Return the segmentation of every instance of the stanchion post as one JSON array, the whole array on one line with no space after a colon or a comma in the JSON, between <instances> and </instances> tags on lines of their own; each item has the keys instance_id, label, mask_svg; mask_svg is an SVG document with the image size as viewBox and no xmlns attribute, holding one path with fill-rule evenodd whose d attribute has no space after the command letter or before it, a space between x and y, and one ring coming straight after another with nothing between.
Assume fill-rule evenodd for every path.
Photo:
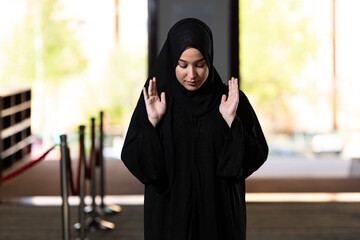
<instances>
[{"instance_id":1,"label":"stanchion post","mask_svg":"<svg viewBox=\"0 0 360 240\"><path fill-rule=\"evenodd\" d=\"M94 220L96 217L96 200L95 202L96 194L96 157L95 138L95 118L91 118L91 147L90 151L91 165L91 186L92 204L92 208L91 215Z\"/></svg>"},{"instance_id":2,"label":"stanchion post","mask_svg":"<svg viewBox=\"0 0 360 240\"><path fill-rule=\"evenodd\" d=\"M105 205L104 201L105 189L105 179L104 181L105 175L105 167L103 153L103 140L104 138L103 121L104 114L102 110L100 113L100 117L99 132L100 130L99 137L99 154L98 154L100 165L100 193L101 201L100 210L102 215L109 214L113 214L121 212L122 209L121 206L115 205Z\"/></svg>"},{"instance_id":3,"label":"stanchion post","mask_svg":"<svg viewBox=\"0 0 360 240\"><path fill-rule=\"evenodd\" d=\"M80 164L80 177L79 196L80 200L79 209L79 213L80 233L80 239L83 240L85 239L85 212L84 214L85 202L84 200L85 196L85 168L86 162L85 153L84 138L85 126L81 125L80 127L79 125L79 132L80 150L80 154L79 158Z\"/></svg>"},{"instance_id":4,"label":"stanchion post","mask_svg":"<svg viewBox=\"0 0 360 240\"><path fill-rule=\"evenodd\" d=\"M67 165L67 153L68 149L67 143L67 139L66 135L62 135L60 136L61 148L61 155L60 168L61 184L62 206L62 220L63 240L70 240L70 215L68 199L69 194L68 191L68 186Z\"/></svg>"},{"instance_id":5,"label":"stanchion post","mask_svg":"<svg viewBox=\"0 0 360 240\"><path fill-rule=\"evenodd\" d=\"M0 155L0 179L2 176L2 160ZM1 185L2 184L0 181L0 204L2 204L2 196L1 198L2 194L2 190ZM0 140L0 153L2 150L2 140Z\"/></svg>"},{"instance_id":6,"label":"stanchion post","mask_svg":"<svg viewBox=\"0 0 360 240\"><path fill-rule=\"evenodd\" d=\"M95 118L91 118L91 148L90 152L91 162L91 187L92 203L90 215L90 218L88 222L89 228L92 228L104 230L110 230L114 229L115 225L111 222L106 221L98 217L98 214L96 208L96 204L95 200L96 194L96 184L95 186L96 181L95 172L96 162L96 158L95 137Z\"/></svg>"},{"instance_id":7,"label":"stanchion post","mask_svg":"<svg viewBox=\"0 0 360 240\"><path fill-rule=\"evenodd\" d=\"M100 137L99 142L99 153L100 171L100 191L101 203L100 208L103 210L105 208L104 199L105 192L104 175L104 171L103 146L103 113L101 110L100 115L100 122L99 126L100 134L99 132Z\"/></svg>"}]
</instances>

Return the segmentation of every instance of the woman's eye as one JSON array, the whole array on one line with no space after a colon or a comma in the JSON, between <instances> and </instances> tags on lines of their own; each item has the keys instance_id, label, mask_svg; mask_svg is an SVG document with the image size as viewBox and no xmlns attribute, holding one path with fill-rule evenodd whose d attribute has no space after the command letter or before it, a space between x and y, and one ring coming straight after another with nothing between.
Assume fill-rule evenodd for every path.
<instances>
[{"instance_id":1,"label":"woman's eye","mask_svg":"<svg viewBox=\"0 0 360 240\"><path fill-rule=\"evenodd\" d=\"M186 68L188 66L186 65L180 65L180 64L178 65L182 68Z\"/></svg>"},{"instance_id":2,"label":"woman's eye","mask_svg":"<svg viewBox=\"0 0 360 240\"><path fill-rule=\"evenodd\" d=\"M196 67L201 68L203 68L205 64L200 64L196 65Z\"/></svg>"}]
</instances>

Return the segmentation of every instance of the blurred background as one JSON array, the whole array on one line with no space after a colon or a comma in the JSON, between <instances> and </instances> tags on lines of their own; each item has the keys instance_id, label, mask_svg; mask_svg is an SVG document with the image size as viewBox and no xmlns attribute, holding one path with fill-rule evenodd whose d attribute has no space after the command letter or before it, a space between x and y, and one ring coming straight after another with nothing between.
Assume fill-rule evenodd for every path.
<instances>
[{"instance_id":1,"label":"blurred background","mask_svg":"<svg viewBox=\"0 0 360 240\"><path fill-rule=\"evenodd\" d=\"M66 134L72 153L78 154L78 125L88 125L93 116L98 124L100 110L104 112L105 149L107 193L115 204L125 204L121 217L111 217L118 227L110 233L90 235L94 239L143 239L142 208L144 187L128 171L120 160L121 149L131 116L148 73L149 61L162 45L169 26L182 14L205 18L213 31L215 46L215 65L224 81L231 77L227 70L229 65L237 61L241 90L245 92L257 114L270 148L269 158L260 169L247 179L248 233L249 239L287 240L292 239L359 239L360 229L360 93L360 74L358 70L360 59L360 32L356 31L359 18L360 1L356 0L182 0L0 0L0 105L7 109L0 109L0 151L0 175L17 169L26 162L36 158L51 146L59 142L59 134ZM60 227L59 151L56 149L49 154L45 162L13 179L0 185L0 204L0 215L0 239L25 239L29 237L59 239ZM16 94L11 99L3 96L15 89L30 89L31 93ZM29 135L31 135L31 159L22 159L23 150L28 154ZM238 45L229 44L228 37L238 33ZM159 29L157 42L153 42L154 19ZM135 207L122 200L130 196L135 198ZM30 206L23 206L22 197L29 198ZM86 146L89 151L90 140L87 126ZM236 15L229 25L228 12ZM240 56L231 63L227 55ZM10 145L14 142L24 149L17 150ZM58 201L53 210L48 206ZM37 200L45 207L37 208ZM236 6L235 11L228 6ZM21 233L24 237L16 238Z\"/></svg>"},{"instance_id":2,"label":"blurred background","mask_svg":"<svg viewBox=\"0 0 360 240\"><path fill-rule=\"evenodd\" d=\"M53 136L58 137L59 133L71 133L80 124L88 121L90 117L96 115L100 109L106 112L109 120L108 125L115 128L114 133L120 134L126 131L126 121L140 92L143 81L146 77L147 35L147 1L117 1L117 6L112 1L79 1L55 0L23 0L0 1L0 14L1 18L0 35L0 78L1 86L29 86L32 90L32 132L45 142L53 140Z\"/></svg>"},{"instance_id":3,"label":"blurred background","mask_svg":"<svg viewBox=\"0 0 360 240\"><path fill-rule=\"evenodd\" d=\"M247 95L257 113L270 146L270 160L255 176L280 176L285 175L318 176L322 175L337 176L348 174L351 166L351 160L360 156L360 105L358 64L360 53L360 34L353 30L354 23L360 20L356 10L360 7L359 1L307 0L243 0L239 2L240 44L240 68L241 88ZM105 155L119 158L122 142L133 110L147 75L148 19L148 2L144 0L71 1L67 0L0 0L0 88L17 87L31 87L31 130L36 139L33 149L52 145L61 133L75 134L78 125L86 123L101 110L105 111L107 140ZM220 76L225 80L231 76Z\"/></svg>"}]
</instances>

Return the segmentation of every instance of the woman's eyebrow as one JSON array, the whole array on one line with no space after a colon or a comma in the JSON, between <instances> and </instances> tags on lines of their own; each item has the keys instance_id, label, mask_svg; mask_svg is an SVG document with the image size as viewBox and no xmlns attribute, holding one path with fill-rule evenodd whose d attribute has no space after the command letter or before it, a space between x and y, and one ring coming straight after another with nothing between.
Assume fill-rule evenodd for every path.
<instances>
[{"instance_id":1,"label":"woman's eyebrow","mask_svg":"<svg viewBox=\"0 0 360 240\"><path fill-rule=\"evenodd\" d=\"M198 60L193 61L195 62L199 62L205 60L205 58L202 58ZM182 59L177 60L183 62L187 63L187 61Z\"/></svg>"}]
</instances>

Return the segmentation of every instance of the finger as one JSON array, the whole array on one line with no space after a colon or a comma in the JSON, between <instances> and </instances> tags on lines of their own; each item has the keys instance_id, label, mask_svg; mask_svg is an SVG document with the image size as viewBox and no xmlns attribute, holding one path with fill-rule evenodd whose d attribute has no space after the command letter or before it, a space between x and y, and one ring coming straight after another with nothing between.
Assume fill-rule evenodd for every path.
<instances>
[{"instance_id":1,"label":"finger","mask_svg":"<svg viewBox=\"0 0 360 240\"><path fill-rule=\"evenodd\" d=\"M153 77L153 87L152 91L153 95L158 96L156 83L156 79L157 78Z\"/></svg>"},{"instance_id":2,"label":"finger","mask_svg":"<svg viewBox=\"0 0 360 240\"><path fill-rule=\"evenodd\" d=\"M229 81L228 79L228 87L230 91L232 81L232 77Z\"/></svg>"},{"instance_id":3,"label":"finger","mask_svg":"<svg viewBox=\"0 0 360 240\"><path fill-rule=\"evenodd\" d=\"M230 81L229 79L229 91L228 89L229 93L228 94L229 98L231 98L233 94L233 78L234 80L233 76Z\"/></svg>"},{"instance_id":4,"label":"finger","mask_svg":"<svg viewBox=\"0 0 360 240\"><path fill-rule=\"evenodd\" d=\"M147 91L149 98L151 96L152 84L152 78L151 80L150 78L148 87Z\"/></svg>"},{"instance_id":5,"label":"finger","mask_svg":"<svg viewBox=\"0 0 360 240\"><path fill-rule=\"evenodd\" d=\"M221 103L224 103L226 100L226 96L227 95L223 94L221 99Z\"/></svg>"},{"instance_id":6,"label":"finger","mask_svg":"<svg viewBox=\"0 0 360 240\"><path fill-rule=\"evenodd\" d=\"M234 95L236 95L238 91L238 87L237 78L233 78L232 81L233 82L232 85L232 91Z\"/></svg>"},{"instance_id":7,"label":"finger","mask_svg":"<svg viewBox=\"0 0 360 240\"><path fill-rule=\"evenodd\" d=\"M232 77L230 81L230 91L233 90L234 86L234 77Z\"/></svg>"},{"instance_id":8,"label":"finger","mask_svg":"<svg viewBox=\"0 0 360 240\"><path fill-rule=\"evenodd\" d=\"M145 87L143 87L143 92L144 98L146 101L149 97Z\"/></svg>"},{"instance_id":9,"label":"finger","mask_svg":"<svg viewBox=\"0 0 360 240\"><path fill-rule=\"evenodd\" d=\"M238 80L236 77L234 81L235 85L235 92L237 96L239 93L239 87Z\"/></svg>"},{"instance_id":10,"label":"finger","mask_svg":"<svg viewBox=\"0 0 360 240\"><path fill-rule=\"evenodd\" d=\"M161 102L166 103L166 99L165 92L162 92L161 95Z\"/></svg>"},{"instance_id":11,"label":"finger","mask_svg":"<svg viewBox=\"0 0 360 240\"><path fill-rule=\"evenodd\" d=\"M234 104L236 104L237 106L239 99L239 94L238 79L236 78L234 78L233 88L232 93L233 91L232 96L232 97Z\"/></svg>"},{"instance_id":12,"label":"finger","mask_svg":"<svg viewBox=\"0 0 360 240\"><path fill-rule=\"evenodd\" d=\"M156 88L154 81L154 78L152 78L149 83L149 87L148 91L149 97L151 97L155 95L154 88Z\"/></svg>"},{"instance_id":13,"label":"finger","mask_svg":"<svg viewBox=\"0 0 360 240\"><path fill-rule=\"evenodd\" d=\"M234 88L236 85L236 78L232 77L232 87Z\"/></svg>"}]
</instances>

